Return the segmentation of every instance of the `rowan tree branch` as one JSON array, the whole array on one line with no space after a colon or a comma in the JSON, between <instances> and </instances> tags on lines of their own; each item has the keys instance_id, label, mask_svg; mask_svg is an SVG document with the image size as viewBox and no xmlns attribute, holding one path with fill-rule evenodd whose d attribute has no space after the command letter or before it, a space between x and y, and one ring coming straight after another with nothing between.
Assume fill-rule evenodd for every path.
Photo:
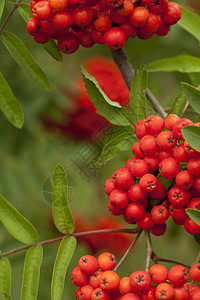
<instances>
[{"instance_id":1,"label":"rowan tree branch","mask_svg":"<svg viewBox=\"0 0 200 300\"><path fill-rule=\"evenodd\" d=\"M187 268L190 268L191 266L186 264L179 261L168 259L163 258L159 257L153 252L152 251L152 255L151 257L154 262L155 263L157 264L159 262L166 262L176 264L181 265Z\"/></svg>"},{"instance_id":2,"label":"rowan tree branch","mask_svg":"<svg viewBox=\"0 0 200 300\"><path fill-rule=\"evenodd\" d=\"M147 273L148 272L150 267L150 265L152 254L153 253L151 239L150 235L150 231L145 231L146 245L147 252L146 259L146 265L145 269Z\"/></svg>"},{"instance_id":3,"label":"rowan tree branch","mask_svg":"<svg viewBox=\"0 0 200 300\"><path fill-rule=\"evenodd\" d=\"M115 228L113 229L108 229L94 230L88 231L69 234L63 235L60 236L55 238L43 241L29 245L10 250L10 251L0 254L0 258L1 256L5 256L4 257L30 248L37 245L37 244L44 245L55 242L61 240L65 237L71 237L69 236L80 237L92 235L102 234L119 233L123 233L134 234L139 233L142 231L138 228L121 228L117 229Z\"/></svg>"},{"instance_id":4,"label":"rowan tree branch","mask_svg":"<svg viewBox=\"0 0 200 300\"><path fill-rule=\"evenodd\" d=\"M131 87L131 84L133 79L134 73L134 69L131 64L127 54L123 48L122 48L118 50L111 50L112 55L114 60L116 64L120 70L123 77L130 91ZM147 89L146 92L146 96L152 105L155 111L157 111L160 115L161 117L165 118L167 114L165 112L163 108L160 104L159 102L149 89Z\"/></svg>"},{"instance_id":5,"label":"rowan tree branch","mask_svg":"<svg viewBox=\"0 0 200 300\"><path fill-rule=\"evenodd\" d=\"M143 230L140 229L140 230L133 241L128 248L122 257L119 262L114 269L115 272L117 272L117 271L121 265L127 257L131 249L133 248L141 234Z\"/></svg>"},{"instance_id":6,"label":"rowan tree branch","mask_svg":"<svg viewBox=\"0 0 200 300\"><path fill-rule=\"evenodd\" d=\"M23 0L19 0L14 4L13 8L5 20L0 30L0 35L1 35L9 20L15 11L18 7L19 5L22 1Z\"/></svg>"}]
</instances>

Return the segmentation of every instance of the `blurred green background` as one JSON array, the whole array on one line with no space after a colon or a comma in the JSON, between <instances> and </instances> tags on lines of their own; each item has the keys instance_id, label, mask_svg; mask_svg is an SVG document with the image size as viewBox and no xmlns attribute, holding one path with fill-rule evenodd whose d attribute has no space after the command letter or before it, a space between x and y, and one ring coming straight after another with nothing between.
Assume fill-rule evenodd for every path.
<instances>
[{"instance_id":1,"label":"blurred green background","mask_svg":"<svg viewBox=\"0 0 200 300\"><path fill-rule=\"evenodd\" d=\"M63 63L54 61L44 50L41 46L35 43L26 31L25 23L16 11L5 29L12 31L22 39L38 63L44 71L50 83L51 91L47 93L39 89L18 66L0 42L0 59L1 71L10 85L23 109L25 117L25 123L22 130L18 130L11 126L1 113L0 120L0 193L34 224L40 235L40 241L51 238L57 235L50 218L51 212L50 200L51 183L50 179L57 162L61 163L70 177L76 192L70 203L73 213L81 212L86 218L95 224L97 217L108 212L106 205L108 200L103 190L105 180L110 177L117 168L123 167L127 159L132 156L131 151L123 152L115 159L110 162L103 168L97 171L96 176L91 176L90 180L73 165L70 159L83 142L76 139L71 139L58 133L45 130L41 123L42 114L50 113L59 120L60 115L56 109L59 104L69 105L69 99L62 94L61 87L74 85L74 81L80 76L80 65L84 60L100 53L106 57L112 57L109 49L104 46L96 45L89 49L80 48L74 55L63 55ZM125 47L130 59L134 66L141 61L148 63L160 58L171 57L182 54L188 54L199 56L198 42L186 32L178 26L174 26L168 37L160 38L156 36L146 42L138 39L129 40ZM154 249L159 256L179 260L189 264L193 263L198 254L199 248L192 237L180 226L172 224L169 219L167 232L164 237L153 238ZM174 73L150 73L149 78L149 87L165 108L169 107L180 90L180 81L189 82L189 78L186 74ZM52 270L58 246L58 242L51 245L44 246L44 257L42 265L38 299L50 299L50 287ZM127 276L134 270L144 268L146 251L143 235L138 245L121 267L119 271L120 276ZM9 256L12 267L12 294L14 300L20 298L23 264L25 252ZM63 299L72 299L75 288L71 283L70 272L76 266L81 255L86 254L89 250L86 245L79 244L67 274ZM21 246L7 232L0 224L0 248L2 252ZM3 21L12 8L12 4L8 4L2 18ZM192 1L187 0L184 4L192 5ZM195 120L196 115L192 113L189 117ZM178 1L181 5L184 1ZM102 248L99 253L103 252Z\"/></svg>"}]
</instances>

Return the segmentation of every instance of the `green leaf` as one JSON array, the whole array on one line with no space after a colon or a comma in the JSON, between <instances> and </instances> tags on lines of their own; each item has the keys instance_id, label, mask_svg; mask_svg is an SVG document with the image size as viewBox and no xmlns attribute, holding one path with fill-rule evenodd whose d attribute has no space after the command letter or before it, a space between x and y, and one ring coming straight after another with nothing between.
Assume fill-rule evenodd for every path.
<instances>
[{"instance_id":1,"label":"green leaf","mask_svg":"<svg viewBox=\"0 0 200 300\"><path fill-rule=\"evenodd\" d=\"M38 234L36 230L30 222L24 217L4 198L0 195L0 220L12 236L14 237L21 242L26 244L30 244L34 243L38 241Z\"/></svg>"},{"instance_id":2,"label":"green leaf","mask_svg":"<svg viewBox=\"0 0 200 300\"><path fill-rule=\"evenodd\" d=\"M42 45L43 47L52 57L53 58L56 60L61 62L63 60L62 55L60 51L57 46L57 45L54 40L51 39L50 41Z\"/></svg>"},{"instance_id":3,"label":"green leaf","mask_svg":"<svg viewBox=\"0 0 200 300\"><path fill-rule=\"evenodd\" d=\"M185 83L181 83L183 92L193 109L199 114L200 114L200 90L196 88L189 84Z\"/></svg>"},{"instance_id":4,"label":"green leaf","mask_svg":"<svg viewBox=\"0 0 200 300\"><path fill-rule=\"evenodd\" d=\"M178 23L177 24L182 28L188 32L192 35L198 40L200 41L200 29L199 31L200 25L200 18L198 15L182 6L181 13L182 11L182 16Z\"/></svg>"},{"instance_id":5,"label":"green leaf","mask_svg":"<svg viewBox=\"0 0 200 300\"><path fill-rule=\"evenodd\" d=\"M0 5L0 21L2 16L4 10L5 4L5 0L1 0Z\"/></svg>"},{"instance_id":6,"label":"green leaf","mask_svg":"<svg viewBox=\"0 0 200 300\"><path fill-rule=\"evenodd\" d=\"M45 75L41 69L37 64L24 44L17 36L10 32L4 31L1 36L2 41L10 53L11 55L19 65L30 77L39 87L47 91L51 90L50 89L48 81Z\"/></svg>"},{"instance_id":7,"label":"green leaf","mask_svg":"<svg viewBox=\"0 0 200 300\"><path fill-rule=\"evenodd\" d=\"M133 144L137 139L135 135L131 132L124 132L116 137L110 141L105 145L99 158L97 162L98 165L103 165L115 157L122 151L130 150L130 149Z\"/></svg>"},{"instance_id":8,"label":"green leaf","mask_svg":"<svg viewBox=\"0 0 200 300\"><path fill-rule=\"evenodd\" d=\"M186 212L189 217L197 224L200 226L200 211L198 210L196 210L188 208L187 210L186 208Z\"/></svg>"},{"instance_id":9,"label":"green leaf","mask_svg":"<svg viewBox=\"0 0 200 300\"><path fill-rule=\"evenodd\" d=\"M200 72L200 58L188 55L181 55L174 57L170 58L162 59L155 61L146 65L148 72L173 72L175 71L183 73L196 72Z\"/></svg>"},{"instance_id":10,"label":"green leaf","mask_svg":"<svg viewBox=\"0 0 200 300\"><path fill-rule=\"evenodd\" d=\"M88 73L87 72L83 67L82 69L82 73L84 77L84 80L87 91L91 101L92 101L97 109L97 113L103 116L111 123L116 125L125 126L131 126L133 129L133 126L130 114L127 109L124 108L119 105L119 103L110 100L102 90L99 85L96 79Z\"/></svg>"},{"instance_id":11,"label":"green leaf","mask_svg":"<svg viewBox=\"0 0 200 300\"><path fill-rule=\"evenodd\" d=\"M189 78L191 83L192 83L192 85L196 86L200 85L199 84L200 73L188 73Z\"/></svg>"},{"instance_id":12,"label":"green leaf","mask_svg":"<svg viewBox=\"0 0 200 300\"><path fill-rule=\"evenodd\" d=\"M186 103L186 99L183 93L179 93L173 102L170 110L168 114L168 115L171 114L175 114L180 117L181 117L185 107Z\"/></svg>"},{"instance_id":13,"label":"green leaf","mask_svg":"<svg viewBox=\"0 0 200 300\"><path fill-rule=\"evenodd\" d=\"M11 89L1 72L0 73L0 108L6 117L10 122L13 125L17 128L21 129L24 123L24 117L22 109L19 103L13 93Z\"/></svg>"},{"instance_id":14,"label":"green leaf","mask_svg":"<svg viewBox=\"0 0 200 300\"><path fill-rule=\"evenodd\" d=\"M182 128L182 132L184 139L188 142L191 147L200 152L200 127L196 126L189 125Z\"/></svg>"},{"instance_id":15,"label":"green leaf","mask_svg":"<svg viewBox=\"0 0 200 300\"><path fill-rule=\"evenodd\" d=\"M51 286L51 300L59 300L61 299L64 287L65 279L66 274L68 266L70 262L76 247L76 239L72 236L70 237L64 237L61 242L58 250L53 270Z\"/></svg>"},{"instance_id":16,"label":"green leaf","mask_svg":"<svg viewBox=\"0 0 200 300\"><path fill-rule=\"evenodd\" d=\"M21 300L37 300L38 289L39 283L40 273L40 269L43 256L43 250L42 246L38 244L37 246L33 247L30 248L27 252L25 259L23 275L22 287L21 296Z\"/></svg>"},{"instance_id":17,"label":"green leaf","mask_svg":"<svg viewBox=\"0 0 200 300\"><path fill-rule=\"evenodd\" d=\"M0 299L10 300L12 299L11 294L11 268L9 260L5 257L0 257Z\"/></svg>"},{"instance_id":18,"label":"green leaf","mask_svg":"<svg viewBox=\"0 0 200 300\"><path fill-rule=\"evenodd\" d=\"M55 225L59 231L65 234L71 234L75 229L75 225L74 220L69 207L68 198L68 185L67 176L65 171L61 164L58 163L54 171L53 178L53 182L52 193L53 191L52 200L52 204L53 216Z\"/></svg>"},{"instance_id":19,"label":"green leaf","mask_svg":"<svg viewBox=\"0 0 200 300\"><path fill-rule=\"evenodd\" d=\"M18 7L18 10L21 16L24 20L27 23L29 20L30 19L33 17L32 14L30 7L30 4L24 3L20 3Z\"/></svg>"},{"instance_id":20,"label":"green leaf","mask_svg":"<svg viewBox=\"0 0 200 300\"><path fill-rule=\"evenodd\" d=\"M134 77L132 82L130 94L130 112L133 119L133 121L135 124L138 120L146 118L146 106L147 102L146 97L147 77L147 74L145 66L141 63L135 71Z\"/></svg>"}]
</instances>

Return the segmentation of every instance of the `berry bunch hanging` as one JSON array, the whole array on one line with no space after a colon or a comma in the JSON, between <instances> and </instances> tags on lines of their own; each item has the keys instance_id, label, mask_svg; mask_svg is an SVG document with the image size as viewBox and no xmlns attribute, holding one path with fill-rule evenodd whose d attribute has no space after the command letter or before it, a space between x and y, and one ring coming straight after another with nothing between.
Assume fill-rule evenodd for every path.
<instances>
[{"instance_id":1,"label":"berry bunch hanging","mask_svg":"<svg viewBox=\"0 0 200 300\"><path fill-rule=\"evenodd\" d=\"M130 38L138 37L145 40L150 38L155 34L159 36L166 36L170 30L171 25L176 24L181 17L181 8L177 3L166 0L139 0L135 1L129 0L31 0L30 5L33 17L27 23L27 30L37 43L45 43L52 39L58 40L58 48L63 52L69 54L74 52L78 49L80 45L87 48L92 47L95 43L100 44L106 44L110 49L115 50L120 49L126 42Z\"/></svg>"},{"instance_id":2,"label":"berry bunch hanging","mask_svg":"<svg viewBox=\"0 0 200 300\"><path fill-rule=\"evenodd\" d=\"M186 118L180 118L176 115L170 114L164 120L160 117L156 115L152 115L137 122L134 127L138 140L132 147L132 151L135 156L130 158L125 164L125 168L121 168L115 171L111 179L106 180L105 185L105 191L109 198L108 207L113 215L122 215L127 222L131 224L136 224L141 228L145 230L150 230L153 234L158 236L163 234L166 230L166 222L170 214L176 224L183 225L189 234L195 234L200 233L200 226L187 216L186 208L200 210L200 153L191 147L184 139L181 131L184 126L189 125L193 125L200 126L200 122L195 124L190 120ZM164 180L167 184L163 184Z\"/></svg>"},{"instance_id":3,"label":"berry bunch hanging","mask_svg":"<svg viewBox=\"0 0 200 300\"><path fill-rule=\"evenodd\" d=\"M116 271L114 269L116 262L115 256L111 253L101 253L97 260L94 256L89 255L85 255L81 257L78 263L78 266L73 269L71 276L73 284L79 287L74 294L76 300L112 300L116 299L127 300L156 300L161 299L172 300L186 300L184 299L196 300L200 298L200 289L197 284L200 282L200 263L196 263L191 266L189 272L183 265L174 265L168 270L163 264L155 264L150 268L148 272L141 270L134 271L130 276L120 278ZM196 284L188 283L189 275Z\"/></svg>"}]
</instances>

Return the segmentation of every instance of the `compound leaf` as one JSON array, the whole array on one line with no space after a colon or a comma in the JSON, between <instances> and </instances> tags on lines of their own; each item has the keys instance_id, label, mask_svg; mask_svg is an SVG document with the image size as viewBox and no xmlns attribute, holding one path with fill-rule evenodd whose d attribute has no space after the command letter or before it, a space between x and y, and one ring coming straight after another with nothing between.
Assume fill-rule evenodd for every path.
<instances>
[{"instance_id":1,"label":"compound leaf","mask_svg":"<svg viewBox=\"0 0 200 300\"><path fill-rule=\"evenodd\" d=\"M24 117L22 109L19 103L13 93L5 78L4 77L0 71L0 108L1 110L9 121L13 125L17 128L21 129L24 123Z\"/></svg>"},{"instance_id":2,"label":"compound leaf","mask_svg":"<svg viewBox=\"0 0 200 300\"><path fill-rule=\"evenodd\" d=\"M1 35L1 39L3 43L12 56L18 64L30 77L39 87L47 91L51 90L50 89L48 81L45 75L32 56L24 44L17 36L10 32L6 31L4 31Z\"/></svg>"},{"instance_id":3,"label":"compound leaf","mask_svg":"<svg viewBox=\"0 0 200 300\"><path fill-rule=\"evenodd\" d=\"M133 132L125 132L123 133L122 133L110 141L105 145L97 162L98 165L103 165L105 164L112 159L117 156L119 152L129 150L133 144L137 139Z\"/></svg>"},{"instance_id":4,"label":"compound leaf","mask_svg":"<svg viewBox=\"0 0 200 300\"><path fill-rule=\"evenodd\" d=\"M11 293L11 266L9 260L5 257L1 256L3 257L0 257L0 299L12 300Z\"/></svg>"},{"instance_id":5,"label":"compound leaf","mask_svg":"<svg viewBox=\"0 0 200 300\"><path fill-rule=\"evenodd\" d=\"M189 217L197 224L200 226L200 211L198 210L196 210L188 208L187 210L186 208L186 212Z\"/></svg>"},{"instance_id":6,"label":"compound leaf","mask_svg":"<svg viewBox=\"0 0 200 300\"><path fill-rule=\"evenodd\" d=\"M51 39L51 40L44 44L43 47L51 56L53 58L56 60L61 62L63 60L62 55L60 51L57 46L57 45L53 39Z\"/></svg>"},{"instance_id":7,"label":"compound leaf","mask_svg":"<svg viewBox=\"0 0 200 300\"><path fill-rule=\"evenodd\" d=\"M200 41L200 30L199 32L200 24L200 18L198 15L182 6L181 13L182 11L182 16L178 23L177 24L192 35L198 40Z\"/></svg>"},{"instance_id":8,"label":"compound leaf","mask_svg":"<svg viewBox=\"0 0 200 300\"><path fill-rule=\"evenodd\" d=\"M181 117L185 107L186 103L186 99L183 93L179 93L173 102L170 110L168 114L168 115L171 114L175 114L180 117Z\"/></svg>"},{"instance_id":9,"label":"compound leaf","mask_svg":"<svg viewBox=\"0 0 200 300\"><path fill-rule=\"evenodd\" d=\"M188 142L191 147L198 151L200 151L200 127L196 126L188 125L190 126L184 126L186 127L182 128L182 132L184 139Z\"/></svg>"},{"instance_id":10,"label":"compound leaf","mask_svg":"<svg viewBox=\"0 0 200 300\"><path fill-rule=\"evenodd\" d=\"M30 244L34 243L38 241L38 234L36 230L31 223L14 208L7 200L0 195L0 220L12 236L21 242L25 244Z\"/></svg>"},{"instance_id":11,"label":"compound leaf","mask_svg":"<svg viewBox=\"0 0 200 300\"><path fill-rule=\"evenodd\" d=\"M200 114L200 90L191 85L187 83L181 82L183 92L185 96L194 110L199 114Z\"/></svg>"},{"instance_id":12,"label":"compound leaf","mask_svg":"<svg viewBox=\"0 0 200 300\"><path fill-rule=\"evenodd\" d=\"M21 296L21 300L28 300L26 299L33 300L37 300L38 289L39 283L40 273L40 269L43 256L43 250L42 246L38 244L38 245L31 247L27 252L25 259L23 275L22 287Z\"/></svg>"},{"instance_id":13,"label":"compound leaf","mask_svg":"<svg viewBox=\"0 0 200 300\"><path fill-rule=\"evenodd\" d=\"M30 19L33 17L32 14L30 7L30 4L24 3L20 3L18 7L18 10L21 16L24 20L27 23L29 20Z\"/></svg>"},{"instance_id":14,"label":"compound leaf","mask_svg":"<svg viewBox=\"0 0 200 300\"><path fill-rule=\"evenodd\" d=\"M2 16L4 10L5 4L5 0L1 0L0 5L0 21Z\"/></svg>"},{"instance_id":15,"label":"compound leaf","mask_svg":"<svg viewBox=\"0 0 200 300\"><path fill-rule=\"evenodd\" d=\"M58 230L64 234L71 234L75 229L75 225L74 220L69 207L68 198L68 186L67 175L64 169L61 164L58 163L54 171L53 177L52 196L52 207L54 222Z\"/></svg>"},{"instance_id":16,"label":"compound leaf","mask_svg":"<svg viewBox=\"0 0 200 300\"><path fill-rule=\"evenodd\" d=\"M132 82L130 94L130 112L133 119L133 121L135 124L138 120L146 118L146 106L147 102L146 98L147 78L147 72L145 66L141 63L135 71L134 77Z\"/></svg>"},{"instance_id":17,"label":"compound leaf","mask_svg":"<svg viewBox=\"0 0 200 300\"><path fill-rule=\"evenodd\" d=\"M110 100L100 87L96 79L88 73L87 72L83 67L82 69L82 73L84 77L84 80L87 91L89 96L91 100L94 104L97 109L97 113L103 116L104 117L112 124L123 126L129 126L133 127L130 114L128 110L125 108L120 106L120 104L116 102Z\"/></svg>"},{"instance_id":18,"label":"compound leaf","mask_svg":"<svg viewBox=\"0 0 200 300\"><path fill-rule=\"evenodd\" d=\"M183 73L198 72L200 72L200 58L188 55L180 55L175 57L162 59L152 62L146 65L148 72L175 72L175 71Z\"/></svg>"},{"instance_id":19,"label":"compound leaf","mask_svg":"<svg viewBox=\"0 0 200 300\"><path fill-rule=\"evenodd\" d=\"M76 241L75 237L71 236L72 237L64 237L61 242L59 247L54 265L52 277L51 288L51 300L59 300L61 299L64 287L65 278L68 266L70 262L76 247Z\"/></svg>"}]
</instances>

